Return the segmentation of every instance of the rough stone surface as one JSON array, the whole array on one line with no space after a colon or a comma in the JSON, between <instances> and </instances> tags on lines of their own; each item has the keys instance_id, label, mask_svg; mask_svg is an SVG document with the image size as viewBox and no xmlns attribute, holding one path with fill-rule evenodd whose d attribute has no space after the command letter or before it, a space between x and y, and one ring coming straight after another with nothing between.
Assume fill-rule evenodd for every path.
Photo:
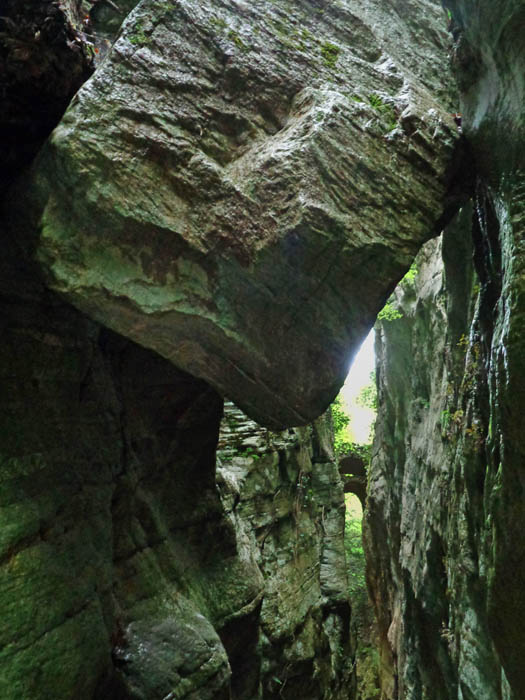
<instances>
[{"instance_id":1,"label":"rough stone surface","mask_svg":"<svg viewBox=\"0 0 525 700\"><path fill-rule=\"evenodd\" d=\"M10 193L8 229L2 212L0 392L0 697L10 700L280 700L344 700L354 689L342 542L342 489L323 422L277 436L228 409L215 462L223 400L207 383L175 367L172 362L208 380L270 426L305 422L324 407L341 381L347 356L422 241L439 229L454 201L447 172L455 137L447 74L440 3L414 2L165 2L144 1L133 11L92 80L85 84L28 178ZM415 287L402 287L397 296L402 318L382 326L378 348L381 410L368 498L369 579L379 622L384 700L522 700L525 695L525 614L524 345L523 4L515 0L446 0L453 13L454 61L462 93L463 131L471 146L477 178L473 200L439 240L423 248ZM4 179L26 165L91 67L79 1L30 3L4 2L0 30ZM99 3L89 12L104 49L115 37L121 17ZM29 137L16 152L15 139L24 123Z\"/></svg>"},{"instance_id":2,"label":"rough stone surface","mask_svg":"<svg viewBox=\"0 0 525 700\"><path fill-rule=\"evenodd\" d=\"M260 594L261 576L237 555L235 534L223 511L214 483L215 451L223 401L206 385L177 370L161 358L100 328L41 288L34 270L23 271L4 246L2 261L2 444L0 456L1 504L0 604L0 697L8 699L40 700L44 698L165 698L176 686L179 698L230 698L231 665L218 633L234 615L240 615Z\"/></svg>"},{"instance_id":3,"label":"rough stone surface","mask_svg":"<svg viewBox=\"0 0 525 700\"><path fill-rule=\"evenodd\" d=\"M257 425L231 404L226 403L219 444L217 478L221 497L242 545L245 558L256 561L264 579L264 592L257 622L259 633L256 651L239 648L242 684L252 690L242 697L267 699L274 698L313 700L345 700L351 696L355 682L353 675L353 646L350 634L350 610L343 543L344 519L343 491L333 451L330 423L327 417L321 417L311 426L275 433Z\"/></svg>"},{"instance_id":4,"label":"rough stone surface","mask_svg":"<svg viewBox=\"0 0 525 700\"><path fill-rule=\"evenodd\" d=\"M35 215L23 224L39 237L34 242L49 285L97 321L152 349L232 398L252 416L271 427L305 424L324 410L342 384L350 356L422 242L437 231L455 201L450 172L457 130L449 113L454 107L446 65L446 22L438 3L287 2L257 3L144 0L128 17L110 53L77 95L16 201Z\"/></svg>"},{"instance_id":5,"label":"rough stone surface","mask_svg":"<svg viewBox=\"0 0 525 700\"><path fill-rule=\"evenodd\" d=\"M517 699L525 697L525 677L523 665L525 612L524 481L524 309L525 259L523 250L524 198L523 106L524 10L521 2L460 1L447 3L454 13L451 26L455 39L453 58L462 95L463 129L470 143L476 170L476 185L472 203L444 235L442 247L435 242L419 259L420 271L415 290L401 289L397 297L402 318L382 325L379 343L379 414L371 476L368 521L369 577L380 624L384 698Z\"/></svg>"},{"instance_id":6,"label":"rough stone surface","mask_svg":"<svg viewBox=\"0 0 525 700\"><path fill-rule=\"evenodd\" d=\"M414 288L401 289L397 294L397 307L403 318L381 324L376 351L379 365L379 411L369 487L367 523L368 577L378 618L381 641L383 698L447 700L521 698L524 692L522 672L523 637L521 633L524 547L521 534L525 521L521 472L523 443L521 371L512 358L524 358L511 334L522 327L521 315L511 302L514 288L523 283L508 269L507 283L500 287L496 275L482 281L471 260L484 261L481 238L472 244L472 207L468 207L440 241L429 243L417 259L419 274ZM476 213L473 228L479 232Z\"/></svg>"},{"instance_id":7,"label":"rough stone surface","mask_svg":"<svg viewBox=\"0 0 525 700\"><path fill-rule=\"evenodd\" d=\"M259 554L248 513L243 527L239 512L250 504L231 504L232 491L221 477L222 504L217 488L215 456L223 401L207 384L184 373L159 356L97 325L45 289L35 268L27 264L16 241L6 236L0 266L0 299L2 324L0 417L2 438L0 452L0 696L4 700L161 700L169 697L193 700L219 700L293 697L293 687L305 698L345 697L343 689L351 677L351 647L348 635L348 605L341 566L342 528L342 489L327 449L304 428L277 443L259 460L236 456L230 464L254 474L246 477L246 500L259 512L260 534L269 527L267 555ZM297 486L298 464L308 473L310 496ZM285 494L278 512L266 511L280 487ZM280 566L290 572L290 581L279 578ZM267 465L257 478L257 464ZM302 562L295 572L292 561Z\"/></svg>"}]
</instances>

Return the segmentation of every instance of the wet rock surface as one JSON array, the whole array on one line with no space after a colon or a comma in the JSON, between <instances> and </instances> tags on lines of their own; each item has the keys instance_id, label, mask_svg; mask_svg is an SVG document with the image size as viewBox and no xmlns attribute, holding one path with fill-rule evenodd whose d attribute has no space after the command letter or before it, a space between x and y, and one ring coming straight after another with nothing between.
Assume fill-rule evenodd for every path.
<instances>
[{"instance_id":1,"label":"wet rock surface","mask_svg":"<svg viewBox=\"0 0 525 700\"><path fill-rule=\"evenodd\" d=\"M164 698L176 687L188 697L229 698L230 665L217 631L260 595L260 575L236 554L235 534L225 516L215 488L215 450L223 401L206 385L180 372L160 357L100 328L45 290L31 268L23 273L4 247L2 262L2 392L1 507L2 518L0 598L1 609L0 694L3 698Z\"/></svg>"},{"instance_id":2,"label":"wet rock surface","mask_svg":"<svg viewBox=\"0 0 525 700\"><path fill-rule=\"evenodd\" d=\"M519 698L523 695L521 622L524 611L521 593L524 551L521 536L524 520L521 467L523 447L522 412L523 313L520 302L523 277L515 238L521 238L520 217L513 217L511 226L501 226L509 211L502 205L499 222L489 199L477 200L477 210L468 206L440 242L429 242L416 261L420 271L414 287L399 290L396 307L403 317L381 325L377 348L379 367L379 412L370 479L367 522L368 576L378 616L382 645L384 698Z\"/></svg>"},{"instance_id":3,"label":"wet rock surface","mask_svg":"<svg viewBox=\"0 0 525 700\"><path fill-rule=\"evenodd\" d=\"M11 2L0 22L0 61L3 68L6 182L27 165L96 61L99 70L82 88L28 176L11 190L1 217L0 301L2 322L0 609L0 696L9 700L63 699L344 700L355 691L342 542L342 486L324 421L277 435L229 407L219 436L223 393L272 428L306 423L324 409L343 379L348 358L421 243L439 230L472 180L453 182L458 131L450 113L457 110L447 65L447 39L439 2L340 3L142 2L95 3ZM523 308L522 47L520 3L469 3L452 1L455 64L463 94L463 132L469 138L479 177L472 206L420 256L418 285L398 299L403 318L383 330L380 345L383 406L369 494L370 578L379 620L384 698L522 699L523 695L523 575ZM12 146L26 127L28 137L18 152Z\"/></svg>"},{"instance_id":4,"label":"wet rock surface","mask_svg":"<svg viewBox=\"0 0 525 700\"><path fill-rule=\"evenodd\" d=\"M190 0L162 3L146 0L129 15L110 53L78 94L17 197L25 211L30 201L34 217L20 225L37 237L33 244L49 285L97 321L154 350L233 399L253 417L273 428L307 423L325 409L344 379L350 355L421 243L439 229L456 196L449 192L457 129L450 115L452 83L446 79L446 24L438 4L427 2L385 8L383 4L282 2L249 5L231 1L204 5Z\"/></svg>"},{"instance_id":5,"label":"wet rock surface","mask_svg":"<svg viewBox=\"0 0 525 700\"><path fill-rule=\"evenodd\" d=\"M523 66L522 3L446 2L452 11L451 28L456 39L452 58L461 92L462 127L472 149L476 183L471 204L444 234L442 246L433 242L420 259L421 270L414 290L400 290L397 301L402 318L382 325L379 344L379 396L381 405L372 466L368 520L369 576L381 627L384 698L520 698L524 696L523 649L525 550L523 546L523 367L523 221Z\"/></svg>"},{"instance_id":6,"label":"wet rock surface","mask_svg":"<svg viewBox=\"0 0 525 700\"><path fill-rule=\"evenodd\" d=\"M217 479L221 497L238 537L243 557L256 561L264 580L264 590L255 624L258 629L255 650L238 642L236 665L239 670L236 682L252 689L242 698L280 698L314 700L318 698L347 699L354 690L353 663L354 650L350 632L350 606L343 545L344 515L343 491L333 451L330 421L325 415L310 426L275 433L259 426L231 404L226 403L219 441Z\"/></svg>"},{"instance_id":7,"label":"wet rock surface","mask_svg":"<svg viewBox=\"0 0 525 700\"><path fill-rule=\"evenodd\" d=\"M322 425L274 437L242 416L252 435L249 446L222 447L217 479L215 473L222 399L204 383L176 369L162 358L93 323L43 288L34 269L20 269L18 251L5 250L2 262L2 447L0 460L2 530L0 560L0 697L33 700L50 697L68 699L162 698L229 699L346 697L351 683L351 648L342 549L342 489ZM266 436L253 445L253 433Z\"/></svg>"}]
</instances>

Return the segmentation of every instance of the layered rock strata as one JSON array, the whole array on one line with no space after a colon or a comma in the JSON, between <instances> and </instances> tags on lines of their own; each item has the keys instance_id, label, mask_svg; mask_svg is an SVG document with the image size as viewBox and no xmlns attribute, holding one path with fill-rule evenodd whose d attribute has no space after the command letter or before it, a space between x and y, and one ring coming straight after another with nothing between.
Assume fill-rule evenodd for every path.
<instances>
[{"instance_id":1,"label":"layered rock strata","mask_svg":"<svg viewBox=\"0 0 525 700\"><path fill-rule=\"evenodd\" d=\"M350 634L350 605L343 544L344 512L343 490L333 452L331 422L325 415L310 426L274 433L253 422L231 404L227 402L219 441L217 479L221 498L238 537L240 556L256 562L264 581L260 606L253 621L258 631L255 648L247 649L237 628L233 627L230 634L235 635L237 684L242 684L246 698L330 699L343 700L352 697L355 681L353 674L353 646Z\"/></svg>"},{"instance_id":2,"label":"layered rock strata","mask_svg":"<svg viewBox=\"0 0 525 700\"><path fill-rule=\"evenodd\" d=\"M96 325L43 288L34 269L20 270L18 249L4 250L2 261L2 405L0 601L0 697L7 699L92 699L231 698L346 698L351 682L351 646L348 634L349 613L342 556L342 491L322 422L313 429L298 429L286 438L271 437L250 447L250 455L223 449L218 477L222 501L217 490L215 455L223 402L206 384L178 370L158 356Z\"/></svg>"},{"instance_id":3,"label":"layered rock strata","mask_svg":"<svg viewBox=\"0 0 525 700\"><path fill-rule=\"evenodd\" d=\"M390 6L345 2L251 3L144 0L127 18L110 53L80 91L39 158L32 175L17 195L18 206L30 213L20 225L30 237L49 285L95 320L152 349L230 397L261 422L273 428L306 423L320 414L334 397L346 374L348 359L422 242L438 231L455 203L453 176L457 128L451 116L451 81L446 79L446 22L438 5L430 1Z\"/></svg>"},{"instance_id":4,"label":"layered rock strata","mask_svg":"<svg viewBox=\"0 0 525 700\"><path fill-rule=\"evenodd\" d=\"M517 346L508 336L522 324L508 296L518 280L512 274L511 285L501 288L495 279L482 281L471 260L486 261L481 246L490 244L483 234L474 247L471 240L473 208L467 207L439 241L429 243L417 259L419 272L415 287L404 287L397 294L397 307L401 317L378 328L379 410L369 487L366 538L369 561L369 582L378 618L381 640L383 697L439 700L521 698L525 687L521 678L522 638L521 634L523 553L521 532L524 522L521 476L521 392L512 359ZM478 230L478 212L474 212L474 228Z\"/></svg>"},{"instance_id":5,"label":"layered rock strata","mask_svg":"<svg viewBox=\"0 0 525 700\"><path fill-rule=\"evenodd\" d=\"M253 415L272 427L305 423L323 410L341 383L349 355L422 241L439 229L456 202L452 172L457 134L445 71L446 38L439 8L434 2L326 3L156 2L145 0L129 15L110 52L103 54L117 31L98 3L10 3L0 23L0 58L9 78L2 120L29 137L26 151L9 138L1 146L10 164L6 182L26 166L99 56L97 72L81 89L32 169L2 200L0 302L2 313L1 412L0 697L103 700L313 698L342 699L353 690L342 546L342 491L323 423L253 444L249 454L232 453L224 442L217 471L216 454L223 393L234 397ZM118 13L135 4L120 0Z\"/></svg>"},{"instance_id":6,"label":"layered rock strata","mask_svg":"<svg viewBox=\"0 0 525 700\"><path fill-rule=\"evenodd\" d=\"M525 696L523 624L525 620L524 589L525 553L522 534L525 523L523 465L524 330L523 177L523 48L523 3L446 2L452 11L451 29L456 37L453 58L462 94L463 130L471 146L477 177L472 202L453 226L422 255L416 289L399 291L398 308L402 318L382 325L378 344L380 410L369 495L368 544L370 552L370 580L381 627L384 698L449 698L518 699Z\"/></svg>"},{"instance_id":7,"label":"layered rock strata","mask_svg":"<svg viewBox=\"0 0 525 700\"><path fill-rule=\"evenodd\" d=\"M217 631L259 599L260 577L256 568L238 558L235 533L224 514L215 486L215 450L223 401L206 385L178 371L161 358L100 328L44 290L33 269L13 277L17 259L8 261L5 248L2 263L2 359L1 542L0 697L39 700L43 698L165 698L177 688L177 697L228 698L231 672L228 657Z\"/></svg>"}]
</instances>

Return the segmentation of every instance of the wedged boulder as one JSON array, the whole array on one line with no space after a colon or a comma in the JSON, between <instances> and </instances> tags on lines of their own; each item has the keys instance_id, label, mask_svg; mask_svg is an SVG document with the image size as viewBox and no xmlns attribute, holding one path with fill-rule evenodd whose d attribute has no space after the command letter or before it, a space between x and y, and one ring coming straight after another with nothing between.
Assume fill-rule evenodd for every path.
<instances>
[{"instance_id":1,"label":"wedged boulder","mask_svg":"<svg viewBox=\"0 0 525 700\"><path fill-rule=\"evenodd\" d=\"M31 213L22 226L39 234L33 244L50 286L95 320L152 349L231 398L256 420L273 428L306 423L323 411L341 386L351 355L422 242L438 232L454 203L449 189L458 130L450 114L446 22L440 6L430 0L382 7L383 3L286 1L263 3L144 0L128 17L108 57L78 93L17 197Z\"/></svg>"}]
</instances>

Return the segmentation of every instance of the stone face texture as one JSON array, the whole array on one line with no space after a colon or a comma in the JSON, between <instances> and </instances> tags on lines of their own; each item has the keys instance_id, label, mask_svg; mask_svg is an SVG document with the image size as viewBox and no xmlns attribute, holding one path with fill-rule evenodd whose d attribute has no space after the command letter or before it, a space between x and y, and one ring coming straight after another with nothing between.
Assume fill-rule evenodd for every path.
<instances>
[{"instance_id":1,"label":"stone face texture","mask_svg":"<svg viewBox=\"0 0 525 700\"><path fill-rule=\"evenodd\" d=\"M484 535L479 530L479 520L483 524L482 503L473 508L473 496L465 480L467 468L473 481L479 465L478 453L484 450L485 435L472 408L465 405L475 389L471 373L479 373L467 354L474 291L478 282L473 273L469 240L470 210L439 239L428 243L417 258L418 276L414 285L405 285L396 292L397 306L403 317L378 326L376 348L378 367L379 408L369 485L367 520L365 529L368 558L367 573L379 622L383 698L422 698L497 697L501 667L494 663L483 604L485 594L479 573L479 551ZM462 673L466 688L483 688L482 694L459 695L458 685ZM443 260L448 254L450 265L443 270Z\"/></svg>"},{"instance_id":2,"label":"stone face texture","mask_svg":"<svg viewBox=\"0 0 525 700\"><path fill-rule=\"evenodd\" d=\"M261 459L237 457L215 477L215 455L223 400L204 383L176 369L164 359L98 326L45 290L35 269L24 265L18 247L7 240L1 263L2 357L0 488L0 695L4 700L159 698L173 697L200 700L296 697L294 687L303 698L344 697L351 682L351 651L342 549L342 489L322 426L295 431L290 437L253 450ZM239 488L244 501L235 502L235 468L243 475Z\"/></svg>"},{"instance_id":3,"label":"stone face texture","mask_svg":"<svg viewBox=\"0 0 525 700\"><path fill-rule=\"evenodd\" d=\"M238 488L244 500L238 502L225 464L216 478L216 452L223 401L208 385L175 368L168 361L96 324L46 290L37 271L20 253L19 241L6 234L0 264L1 345L0 554L0 696L6 700L71 700L163 699L170 696L195 700L279 698L345 697L351 683L352 651L342 549L342 490L323 423L251 447L259 459L234 454L228 467L246 472Z\"/></svg>"},{"instance_id":4,"label":"stone face texture","mask_svg":"<svg viewBox=\"0 0 525 700\"><path fill-rule=\"evenodd\" d=\"M241 556L251 561L255 560L264 578L264 593L255 623L259 629L255 650L242 648L242 638L237 640L238 658L232 666L239 669L237 684L243 682L247 698L286 698L290 700L345 699L352 696L355 680L353 676L353 645L350 636L350 610L343 543L344 519L343 490L333 452L330 423L325 415L311 426L275 433L261 427L228 402L225 407L219 443L217 478L222 501L238 536Z\"/></svg>"},{"instance_id":5,"label":"stone face texture","mask_svg":"<svg viewBox=\"0 0 525 700\"><path fill-rule=\"evenodd\" d=\"M151 348L230 397L259 421L273 428L307 423L325 409L342 383L350 356L421 243L439 229L455 198L449 191L456 128L450 116L452 82L446 73L446 23L438 3L291 2L254 3L145 0L129 15L109 55L79 92L39 158L30 179L18 197L19 208L35 212L22 226L39 234L33 243L48 284L89 316L138 343Z\"/></svg>"},{"instance_id":6,"label":"stone face texture","mask_svg":"<svg viewBox=\"0 0 525 700\"><path fill-rule=\"evenodd\" d=\"M523 667L525 610L524 481L524 321L523 182L523 4L479 2L451 2L455 43L453 58L462 95L463 128L472 149L477 179L472 204L444 235L441 254L437 243L423 254L416 290L400 290L398 301L403 318L381 327L379 346L380 411L370 487L368 524L369 576L381 627L384 698L525 698L525 676Z\"/></svg>"},{"instance_id":7,"label":"stone face texture","mask_svg":"<svg viewBox=\"0 0 525 700\"><path fill-rule=\"evenodd\" d=\"M237 556L236 537L217 496L214 458L223 401L205 384L181 372L160 357L100 328L42 288L34 269L24 267L17 248L5 244L2 259L1 289L2 317L2 442L0 458L1 499L0 608L0 697L5 698L164 698L177 686L180 697L230 698L230 664L218 632L258 598L263 580L256 568Z\"/></svg>"},{"instance_id":8,"label":"stone face texture","mask_svg":"<svg viewBox=\"0 0 525 700\"><path fill-rule=\"evenodd\" d=\"M415 288L401 288L397 293L397 306L403 317L380 325L377 346L380 405L369 486L367 524L368 576L380 628L384 698L478 699L521 698L525 691L522 667L524 648L522 625L525 606L522 596L525 548L522 534L525 520L522 467L523 463L523 314L517 290L523 285L519 256L512 242L519 234L518 219L502 230L488 200L483 201L477 210L466 206L457 221L446 230L442 241L428 243L416 260L419 272Z\"/></svg>"}]
</instances>

